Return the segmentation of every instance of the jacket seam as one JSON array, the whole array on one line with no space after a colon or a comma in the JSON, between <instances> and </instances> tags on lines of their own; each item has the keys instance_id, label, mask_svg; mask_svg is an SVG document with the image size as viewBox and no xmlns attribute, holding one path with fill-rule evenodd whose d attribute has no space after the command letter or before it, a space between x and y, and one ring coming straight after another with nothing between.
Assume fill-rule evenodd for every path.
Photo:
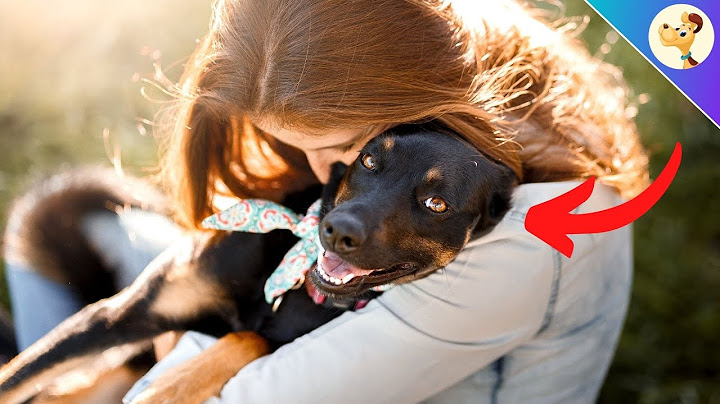
<instances>
[{"instance_id":1,"label":"jacket seam","mask_svg":"<svg viewBox=\"0 0 720 404\"><path fill-rule=\"evenodd\" d=\"M544 332L549 326L554 316L555 309L559 290L559 283L561 274L562 258L558 250L552 249L553 255L553 275L550 294L546 311L544 315L542 324L536 334L536 336Z\"/></svg>"}]
</instances>

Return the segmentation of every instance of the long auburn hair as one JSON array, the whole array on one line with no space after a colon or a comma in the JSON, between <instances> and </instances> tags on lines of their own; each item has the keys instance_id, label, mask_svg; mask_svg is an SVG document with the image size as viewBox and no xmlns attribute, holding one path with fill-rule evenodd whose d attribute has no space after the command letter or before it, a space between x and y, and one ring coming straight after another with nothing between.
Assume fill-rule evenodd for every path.
<instances>
[{"instance_id":1,"label":"long auburn hair","mask_svg":"<svg viewBox=\"0 0 720 404\"><path fill-rule=\"evenodd\" d=\"M210 29L188 61L174 100L164 115L167 130L162 134L161 178L174 203L176 218L185 227L197 229L202 219L214 212L213 201L218 194L279 200L284 194L317 182L301 152L277 141L251 124L249 117L270 117L292 128L312 132L433 120L461 135L488 156L511 167L523 183L596 177L629 198L640 191L647 183L647 161L632 120L626 117L628 91L615 68L593 57L562 27L554 27L514 1L498 0L478 6L471 0L219 0L215 5Z\"/></svg>"}]
</instances>

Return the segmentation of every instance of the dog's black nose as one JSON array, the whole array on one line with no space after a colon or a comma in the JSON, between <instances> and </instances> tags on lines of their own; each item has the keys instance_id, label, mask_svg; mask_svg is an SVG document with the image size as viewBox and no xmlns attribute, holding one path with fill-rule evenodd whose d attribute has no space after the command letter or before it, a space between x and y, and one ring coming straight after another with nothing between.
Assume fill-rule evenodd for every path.
<instances>
[{"instance_id":1,"label":"dog's black nose","mask_svg":"<svg viewBox=\"0 0 720 404\"><path fill-rule=\"evenodd\" d=\"M360 221L351 215L343 214L338 215L329 215L323 221L320 231L320 235L324 240L327 245L332 247L336 252L343 253L347 253L355 250L363 244L367 237L364 227Z\"/></svg>"},{"instance_id":2,"label":"dog's black nose","mask_svg":"<svg viewBox=\"0 0 720 404\"><path fill-rule=\"evenodd\" d=\"M663 28L667 29L668 28L669 28L668 24L666 22L664 25L663 23Z\"/></svg>"}]
</instances>

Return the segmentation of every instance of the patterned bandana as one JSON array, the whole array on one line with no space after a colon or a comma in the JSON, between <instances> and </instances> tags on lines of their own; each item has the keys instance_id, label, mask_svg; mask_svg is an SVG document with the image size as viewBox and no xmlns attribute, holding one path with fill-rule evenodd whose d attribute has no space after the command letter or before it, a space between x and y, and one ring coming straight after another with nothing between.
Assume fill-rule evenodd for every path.
<instances>
[{"instance_id":1,"label":"patterned bandana","mask_svg":"<svg viewBox=\"0 0 720 404\"><path fill-rule=\"evenodd\" d=\"M277 268L268 279L264 287L265 298L268 303L272 303L275 299L294 287L300 287L303 283L307 272L315 263L321 250L318 233L319 217L321 206L321 199L311 205L305 216L298 215L290 209L281 205L269 201L257 199L244 199L229 208L204 219L202 223L203 227L208 228L256 233L267 233L276 229L289 229L300 239L287 253Z\"/></svg>"}]
</instances>

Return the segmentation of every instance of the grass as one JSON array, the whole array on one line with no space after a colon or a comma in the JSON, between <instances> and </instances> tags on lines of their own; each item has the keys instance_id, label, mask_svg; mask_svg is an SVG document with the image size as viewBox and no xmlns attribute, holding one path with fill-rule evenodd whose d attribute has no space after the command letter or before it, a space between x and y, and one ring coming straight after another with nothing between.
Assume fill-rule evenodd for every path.
<instances>
[{"instance_id":1,"label":"grass","mask_svg":"<svg viewBox=\"0 0 720 404\"><path fill-rule=\"evenodd\" d=\"M152 62L161 62L165 68L187 56L207 27L209 4L204 2L77 0L73 2L53 2L0 0L0 47L4 54L0 61L0 229L11 200L34 179L65 166L108 160L107 143L121 147L125 169L140 174L156 163L155 141L148 134L152 128L137 119L151 119L157 106L140 97L141 77L153 77ZM638 107L637 120L644 144L652 152L651 171L653 178L664 167L677 140L683 144L683 162L675 180L662 200L635 224L635 275L633 293L627 323L600 399L602 403L630 402L645 403L720 403L720 267L720 163L720 132L628 44L611 33L611 29L580 0L569 2L566 15L591 15L591 21L581 36L592 52L621 67L635 94ZM0 302L8 306L4 284L0 286ZM177 76L181 65L169 70Z\"/></svg>"},{"instance_id":2,"label":"grass","mask_svg":"<svg viewBox=\"0 0 720 404\"><path fill-rule=\"evenodd\" d=\"M122 150L122 162L128 172L140 174L154 167L157 161L156 146L149 126L140 120L152 118L157 106L141 96L142 78L153 78L153 63L158 63L171 72L181 71L181 63L194 48L196 39L206 31L210 12L209 3L162 0L147 2L136 0L117 2L106 0L80 0L72 2L45 2L38 0L19 2L0 0L0 47L5 55L0 60L0 229L4 226L11 199L36 179L65 167L94 162L109 163L114 149ZM0 301L7 306L9 300L1 278Z\"/></svg>"}]
</instances>

